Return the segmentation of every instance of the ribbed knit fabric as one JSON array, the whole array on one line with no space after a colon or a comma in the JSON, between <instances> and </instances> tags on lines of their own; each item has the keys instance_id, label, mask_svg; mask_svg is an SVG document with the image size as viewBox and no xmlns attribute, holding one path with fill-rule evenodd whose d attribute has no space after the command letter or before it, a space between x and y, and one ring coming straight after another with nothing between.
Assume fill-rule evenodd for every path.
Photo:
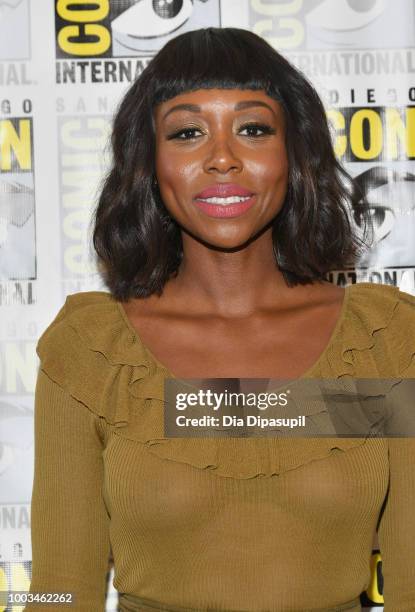
<instances>
[{"instance_id":1,"label":"ribbed knit fabric","mask_svg":"<svg viewBox=\"0 0 415 612\"><path fill-rule=\"evenodd\" d=\"M71 295L37 344L41 363L36 392L35 419L35 475L32 502L32 541L33 563L31 592L74 592L75 603L70 612L100 612L104 610L106 566L111 545L115 568L114 586L122 594L120 610L292 612L321 612L360 611L359 594L369 586L372 543L377 528L383 563L385 612L415 612L415 440L399 438L253 438L165 439L163 433L163 380L172 374L144 347L119 304L103 291ZM415 298L392 287L364 284L348 287L341 315L327 347L306 377L415 378ZM67 607L48 605L27 605L25 611L63 610Z\"/></svg>"}]
</instances>

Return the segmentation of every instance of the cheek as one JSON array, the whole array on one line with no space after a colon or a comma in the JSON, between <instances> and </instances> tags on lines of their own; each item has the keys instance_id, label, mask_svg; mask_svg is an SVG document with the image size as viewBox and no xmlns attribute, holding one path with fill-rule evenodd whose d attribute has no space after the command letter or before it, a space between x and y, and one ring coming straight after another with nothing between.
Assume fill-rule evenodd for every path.
<instances>
[{"instance_id":1,"label":"cheek","mask_svg":"<svg viewBox=\"0 0 415 612\"><path fill-rule=\"evenodd\" d=\"M157 177L158 182L160 187L166 183L169 183L174 174L176 170L176 165L175 161L174 156L170 156L164 149L160 150L162 151L156 150L155 163L155 169Z\"/></svg>"},{"instance_id":2,"label":"cheek","mask_svg":"<svg viewBox=\"0 0 415 612\"><path fill-rule=\"evenodd\" d=\"M281 189L285 189L288 181L288 160L284 150L277 150L273 149L266 152L261 156L261 159L252 160L250 171L252 175L256 177L259 188L260 186L264 190L273 189L277 186Z\"/></svg>"},{"instance_id":3,"label":"cheek","mask_svg":"<svg viewBox=\"0 0 415 612\"><path fill-rule=\"evenodd\" d=\"M186 156L175 153L162 152L156 155L156 172L161 193L169 197L173 194L177 197L181 195L186 195L192 188L193 179L197 176L198 172L195 162L187 154Z\"/></svg>"}]
</instances>

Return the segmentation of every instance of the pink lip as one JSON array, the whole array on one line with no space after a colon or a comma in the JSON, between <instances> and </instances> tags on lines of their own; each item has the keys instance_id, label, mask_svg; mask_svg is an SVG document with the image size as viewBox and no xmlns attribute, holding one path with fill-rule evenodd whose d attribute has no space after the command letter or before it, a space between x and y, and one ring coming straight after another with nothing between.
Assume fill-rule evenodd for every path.
<instances>
[{"instance_id":1,"label":"pink lip","mask_svg":"<svg viewBox=\"0 0 415 612\"><path fill-rule=\"evenodd\" d=\"M254 194L246 189L236 184L228 183L221 183L210 186L193 197L196 199L214 197L228 197L237 196L244 197L251 196Z\"/></svg>"},{"instance_id":2,"label":"pink lip","mask_svg":"<svg viewBox=\"0 0 415 612\"><path fill-rule=\"evenodd\" d=\"M208 203L197 199L194 200L195 205L199 208L208 216L218 218L230 218L237 217L243 214L255 204L255 196L253 195L248 200L235 204L221 205Z\"/></svg>"}]
</instances>

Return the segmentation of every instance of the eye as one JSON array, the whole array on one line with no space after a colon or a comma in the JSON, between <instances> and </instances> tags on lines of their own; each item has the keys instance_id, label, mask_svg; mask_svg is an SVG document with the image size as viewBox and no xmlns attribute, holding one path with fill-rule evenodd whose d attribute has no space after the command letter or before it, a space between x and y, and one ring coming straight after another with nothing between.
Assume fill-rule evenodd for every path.
<instances>
[{"instance_id":1,"label":"eye","mask_svg":"<svg viewBox=\"0 0 415 612\"><path fill-rule=\"evenodd\" d=\"M240 133L247 131L247 136L252 137L260 137L272 134L275 134L275 130L270 126L265 124L255 123L251 123L245 124L240 128Z\"/></svg>"},{"instance_id":2,"label":"eye","mask_svg":"<svg viewBox=\"0 0 415 612\"><path fill-rule=\"evenodd\" d=\"M192 140L196 138L195 133L197 132L201 133L200 129L199 129L195 127L188 127L190 128L185 128L167 136L167 140L175 139L180 140Z\"/></svg>"},{"instance_id":3,"label":"eye","mask_svg":"<svg viewBox=\"0 0 415 612\"><path fill-rule=\"evenodd\" d=\"M389 222L394 220L394 213L392 209L379 205L374 205L370 205L369 213L375 228L381 228L385 223L388 224Z\"/></svg>"},{"instance_id":4,"label":"eye","mask_svg":"<svg viewBox=\"0 0 415 612\"><path fill-rule=\"evenodd\" d=\"M375 242L378 243L390 234L395 224L395 214L392 209L381 204L377 204L372 201L369 205L369 213L371 218L371 222L374 233Z\"/></svg>"},{"instance_id":5,"label":"eye","mask_svg":"<svg viewBox=\"0 0 415 612\"><path fill-rule=\"evenodd\" d=\"M152 4L154 12L160 17L166 19L171 19L179 14L183 7L183 0L153 0Z\"/></svg>"}]
</instances>

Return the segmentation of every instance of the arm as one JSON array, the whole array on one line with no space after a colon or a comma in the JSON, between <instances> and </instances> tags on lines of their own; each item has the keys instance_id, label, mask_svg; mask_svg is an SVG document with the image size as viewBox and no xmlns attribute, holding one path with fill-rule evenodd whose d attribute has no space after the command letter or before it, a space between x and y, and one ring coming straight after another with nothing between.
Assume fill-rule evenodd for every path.
<instances>
[{"instance_id":1,"label":"arm","mask_svg":"<svg viewBox=\"0 0 415 612\"><path fill-rule=\"evenodd\" d=\"M102 497L103 477L102 446L96 427L97 417L84 405L78 402L40 370L37 383L35 399L35 468L31 507L32 551L32 578L30 592L74 592L74 605L28 604L24 610L28 612L64 611L75 612L97 612L104 610L107 566L110 549L109 536L109 520Z\"/></svg>"},{"instance_id":2,"label":"arm","mask_svg":"<svg viewBox=\"0 0 415 612\"><path fill-rule=\"evenodd\" d=\"M378 530L379 542L382 559L382 571L384 579L384 612L413 612L415 608L415 437L410 438L388 438L390 475L389 490Z\"/></svg>"}]
</instances>

